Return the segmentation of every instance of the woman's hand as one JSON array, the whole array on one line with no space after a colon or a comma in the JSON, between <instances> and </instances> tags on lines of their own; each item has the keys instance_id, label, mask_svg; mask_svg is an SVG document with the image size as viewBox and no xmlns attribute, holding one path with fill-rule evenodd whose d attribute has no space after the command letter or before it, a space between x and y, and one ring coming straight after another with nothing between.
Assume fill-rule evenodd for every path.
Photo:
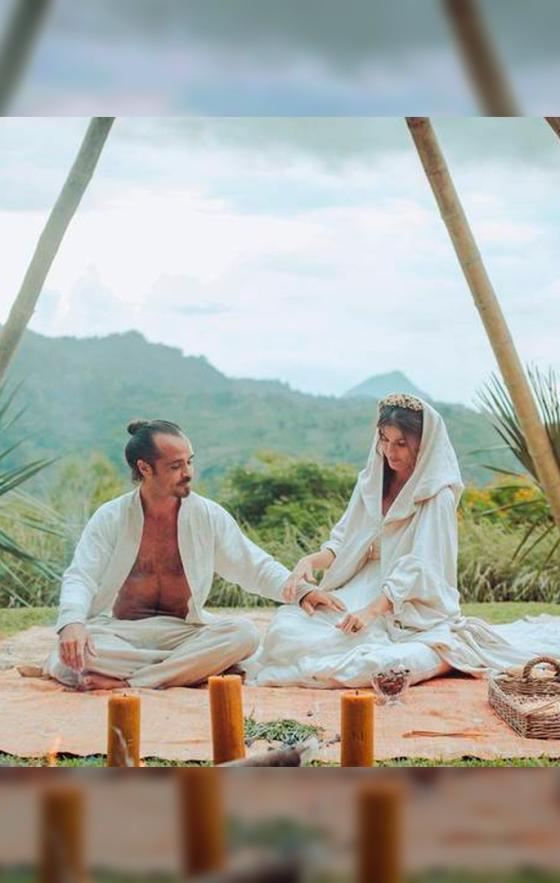
<instances>
[{"instance_id":1,"label":"woman's hand","mask_svg":"<svg viewBox=\"0 0 560 883\"><path fill-rule=\"evenodd\" d=\"M312 556L303 556L298 562L284 585L282 592L283 600L287 603L292 603L296 600L297 589L302 581L313 584L317 583L313 570Z\"/></svg>"},{"instance_id":2,"label":"woman's hand","mask_svg":"<svg viewBox=\"0 0 560 883\"><path fill-rule=\"evenodd\" d=\"M346 634L354 634L359 632L366 628L379 616L389 611L391 605L387 598L384 597L355 612L347 614L341 622L335 626Z\"/></svg>"}]
</instances>

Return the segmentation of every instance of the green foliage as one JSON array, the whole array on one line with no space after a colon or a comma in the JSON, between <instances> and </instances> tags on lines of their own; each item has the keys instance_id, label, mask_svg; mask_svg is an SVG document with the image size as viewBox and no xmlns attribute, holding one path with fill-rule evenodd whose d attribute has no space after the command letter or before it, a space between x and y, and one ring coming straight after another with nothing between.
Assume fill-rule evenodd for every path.
<instances>
[{"instance_id":1,"label":"green foliage","mask_svg":"<svg viewBox=\"0 0 560 883\"><path fill-rule=\"evenodd\" d=\"M87 520L102 503L124 492L126 488L123 479L112 464L103 455L95 454L86 460L70 459L57 465L47 498L42 500L21 494L11 494L5 505L0 505L0 525L4 517L9 522L14 540L27 550L27 555L9 563L3 562L3 576L0 586L0 606L20 605L47 606L56 603L59 594L61 574L70 561L76 543Z\"/></svg>"},{"instance_id":2,"label":"green foliage","mask_svg":"<svg viewBox=\"0 0 560 883\"><path fill-rule=\"evenodd\" d=\"M275 453L262 453L257 455L257 464L253 467L236 466L228 474L220 491L220 500L240 522L247 523L264 534L273 533L290 525L306 535L314 533L321 527L331 523L333 511L341 510L349 498L356 479L356 471L347 465L333 466L306 459L292 459Z\"/></svg>"},{"instance_id":3,"label":"green foliage","mask_svg":"<svg viewBox=\"0 0 560 883\"><path fill-rule=\"evenodd\" d=\"M20 490L23 485L51 464L53 460L41 459L7 469L4 465L8 458L22 444L20 439L0 452L0 461L4 461L0 469L0 573L2 590L13 601L25 603L18 589L26 588L18 578L17 570L22 567L30 569L34 575L49 580L56 575L44 558L33 554L24 544L20 543L17 535L18 523L22 523L35 530L43 528L41 520L36 517L38 505L32 499L23 497ZM0 384L0 432L3 436L22 415L21 411L10 417L10 410L19 388L8 394L5 387Z\"/></svg>"},{"instance_id":4,"label":"green foliage","mask_svg":"<svg viewBox=\"0 0 560 883\"><path fill-rule=\"evenodd\" d=\"M538 601L554 603L560 603L560 563L557 557L551 556L555 543L553 537L548 537L520 560L515 557L524 533L523 529L512 529L500 523L464 518L459 525L458 588L464 601Z\"/></svg>"},{"instance_id":5,"label":"green foliage","mask_svg":"<svg viewBox=\"0 0 560 883\"><path fill-rule=\"evenodd\" d=\"M525 485L531 496L523 500L505 504L501 511L509 510L513 513L522 509L521 520L527 523L527 530L516 553L530 549L550 536L554 536L554 544L549 553L551 558L560 547L560 538L547 500L542 490L536 467L510 394L501 380L495 374L479 396L482 411L490 420L507 447L533 480ZM545 375L536 368L528 371L529 381L557 464L560 470L560 398L557 379L552 369ZM519 473L489 466L493 471L508 475L518 480L524 477ZM534 493L535 486L539 489L539 493Z\"/></svg>"}]
</instances>

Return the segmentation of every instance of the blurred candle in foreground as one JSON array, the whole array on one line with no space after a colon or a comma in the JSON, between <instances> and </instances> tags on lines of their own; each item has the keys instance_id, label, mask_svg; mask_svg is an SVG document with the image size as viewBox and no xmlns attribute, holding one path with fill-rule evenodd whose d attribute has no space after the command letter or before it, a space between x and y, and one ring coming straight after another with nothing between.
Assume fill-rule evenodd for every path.
<instances>
[{"instance_id":1,"label":"blurred candle in foreground","mask_svg":"<svg viewBox=\"0 0 560 883\"><path fill-rule=\"evenodd\" d=\"M40 883L84 883L85 878L83 834L84 836L83 809L83 797L80 788L69 786L51 786L42 793L40 806L39 877Z\"/></svg>"},{"instance_id":2,"label":"blurred candle in foreground","mask_svg":"<svg viewBox=\"0 0 560 883\"><path fill-rule=\"evenodd\" d=\"M109 697L108 708L107 767L138 767L140 760L140 697L132 695L117 695Z\"/></svg>"},{"instance_id":3,"label":"blurred candle in foreground","mask_svg":"<svg viewBox=\"0 0 560 883\"><path fill-rule=\"evenodd\" d=\"M368 785L363 787L358 796L358 830L357 883L401 883L402 879L401 805L402 795L398 787L388 784Z\"/></svg>"},{"instance_id":4,"label":"blurred candle in foreground","mask_svg":"<svg viewBox=\"0 0 560 883\"><path fill-rule=\"evenodd\" d=\"M370 693L353 690L341 694L341 766L360 767L371 767L374 762L374 696Z\"/></svg>"},{"instance_id":5,"label":"blurred candle in foreground","mask_svg":"<svg viewBox=\"0 0 560 883\"><path fill-rule=\"evenodd\" d=\"M226 845L225 816L224 812L222 786L222 771L206 767L193 767L177 770L177 777L180 805L180 823L182 866L185 876L210 873L222 870L225 865Z\"/></svg>"},{"instance_id":6,"label":"blurred candle in foreground","mask_svg":"<svg viewBox=\"0 0 560 883\"><path fill-rule=\"evenodd\" d=\"M241 677L237 675L222 675L209 678L209 694L214 764L219 764L245 757L244 727L242 700L242 684Z\"/></svg>"}]
</instances>

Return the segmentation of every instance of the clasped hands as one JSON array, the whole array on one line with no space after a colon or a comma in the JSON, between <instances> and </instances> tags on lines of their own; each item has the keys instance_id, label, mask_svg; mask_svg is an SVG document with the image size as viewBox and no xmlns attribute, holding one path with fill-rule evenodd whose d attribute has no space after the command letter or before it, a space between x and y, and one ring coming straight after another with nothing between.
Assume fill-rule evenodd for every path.
<instances>
[{"instance_id":1,"label":"clasped hands","mask_svg":"<svg viewBox=\"0 0 560 883\"><path fill-rule=\"evenodd\" d=\"M367 605L362 609L348 614L335 626L346 634L356 633L367 627L379 616L387 612L390 608L390 602L384 597ZM316 584L314 569L309 556L304 556L296 565L285 584L283 590L283 598L286 603L292 603L296 600L297 594L303 583ZM309 592L302 598L300 605L309 615L313 615L314 611L321 607L339 612L347 611L343 602L331 593L312 587Z\"/></svg>"}]
</instances>

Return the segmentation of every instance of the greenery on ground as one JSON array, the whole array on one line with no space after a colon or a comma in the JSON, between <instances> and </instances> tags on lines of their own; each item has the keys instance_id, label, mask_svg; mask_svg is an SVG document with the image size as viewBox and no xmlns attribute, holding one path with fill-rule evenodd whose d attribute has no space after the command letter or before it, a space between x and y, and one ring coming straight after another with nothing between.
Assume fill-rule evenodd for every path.
<instances>
[{"instance_id":1,"label":"greenery on ground","mask_svg":"<svg viewBox=\"0 0 560 883\"><path fill-rule=\"evenodd\" d=\"M323 731L321 727L314 726L310 724L303 724L293 719L282 719L265 722L257 722L253 717L245 718L245 741L248 746L259 739L269 742L278 742L285 746L289 746L304 742L313 737L320 738Z\"/></svg>"}]
</instances>

